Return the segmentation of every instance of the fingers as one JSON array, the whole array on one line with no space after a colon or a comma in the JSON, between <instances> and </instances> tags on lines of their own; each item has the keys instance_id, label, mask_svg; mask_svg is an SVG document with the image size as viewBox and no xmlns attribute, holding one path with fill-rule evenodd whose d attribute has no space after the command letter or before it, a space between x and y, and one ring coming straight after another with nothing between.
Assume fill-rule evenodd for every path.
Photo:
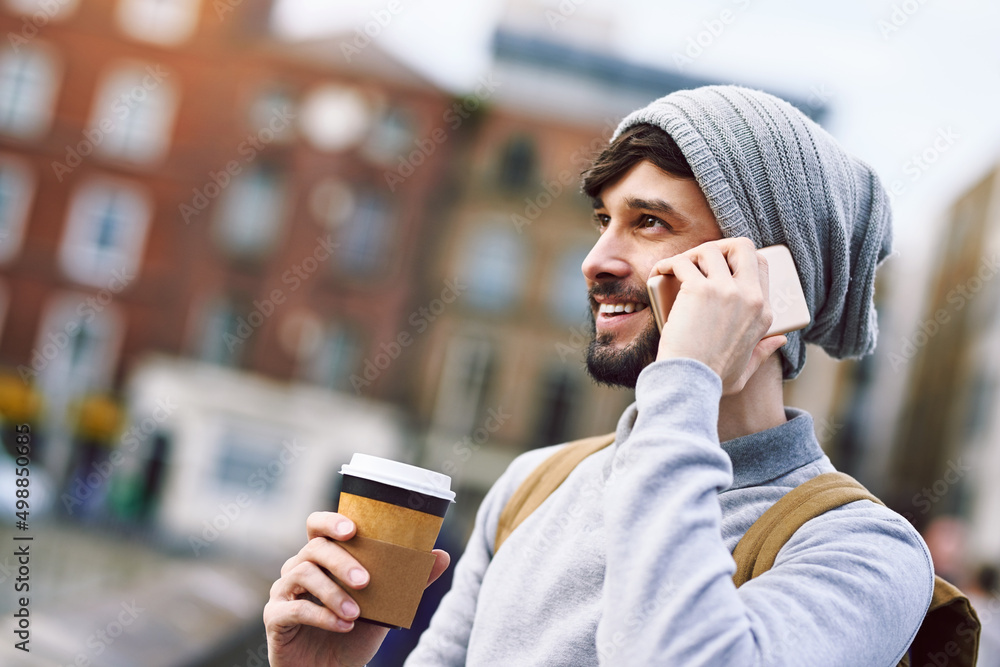
<instances>
[{"instance_id":1,"label":"fingers","mask_svg":"<svg viewBox=\"0 0 1000 667\"><path fill-rule=\"evenodd\" d=\"M309 540L319 537L326 537L339 540L347 540L354 536L356 529L355 523L343 515L333 512L313 512L307 519L307 535Z\"/></svg>"},{"instance_id":2,"label":"fingers","mask_svg":"<svg viewBox=\"0 0 1000 667\"><path fill-rule=\"evenodd\" d=\"M345 631L350 629L360 612L357 603L316 564L308 561L298 565L281 578L272 586L270 594L272 602L290 602L294 603L286 607L286 612L292 613L295 618L307 619L300 621L313 626L316 621L323 624L317 627L332 627ZM315 611L324 608L338 618L331 618L328 614Z\"/></svg>"},{"instance_id":3,"label":"fingers","mask_svg":"<svg viewBox=\"0 0 1000 667\"><path fill-rule=\"evenodd\" d=\"M312 562L324 568L330 573L353 588L361 588L368 584L369 574L365 569L355 558L336 542L323 537L314 537L297 554L284 563L281 572L283 577L304 562Z\"/></svg>"},{"instance_id":4,"label":"fingers","mask_svg":"<svg viewBox=\"0 0 1000 667\"><path fill-rule=\"evenodd\" d=\"M428 579L427 586L428 586L438 579L448 567L450 563L450 555L445 551L438 549L434 549L433 552L436 556L436 560Z\"/></svg>"},{"instance_id":5,"label":"fingers","mask_svg":"<svg viewBox=\"0 0 1000 667\"><path fill-rule=\"evenodd\" d=\"M326 630L338 632L348 632L354 628L354 622L346 620L337 615L330 609L305 599L285 600L272 600L265 605L263 617L269 638L273 635L275 639L301 625L306 625Z\"/></svg>"}]
</instances>

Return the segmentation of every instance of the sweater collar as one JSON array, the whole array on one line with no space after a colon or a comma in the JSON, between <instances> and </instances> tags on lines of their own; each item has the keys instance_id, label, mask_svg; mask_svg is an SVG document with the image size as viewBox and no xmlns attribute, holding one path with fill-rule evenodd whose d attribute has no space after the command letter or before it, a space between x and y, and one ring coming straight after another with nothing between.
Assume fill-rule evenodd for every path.
<instances>
[{"instance_id":1,"label":"sweater collar","mask_svg":"<svg viewBox=\"0 0 1000 667\"><path fill-rule=\"evenodd\" d=\"M722 442L721 446L731 460L733 469L733 482L729 490L762 485L823 457L824 453L815 435L813 419L810 414L802 410L785 406L785 413L788 421L775 427ZM638 412L634 401L621 416L616 431L615 447L629 437Z\"/></svg>"}]
</instances>

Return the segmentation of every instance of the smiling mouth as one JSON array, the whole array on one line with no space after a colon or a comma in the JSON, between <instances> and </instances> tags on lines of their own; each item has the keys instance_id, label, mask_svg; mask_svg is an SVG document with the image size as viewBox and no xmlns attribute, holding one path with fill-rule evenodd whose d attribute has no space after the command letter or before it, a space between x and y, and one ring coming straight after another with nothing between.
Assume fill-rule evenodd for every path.
<instances>
[{"instance_id":1,"label":"smiling mouth","mask_svg":"<svg viewBox=\"0 0 1000 667\"><path fill-rule=\"evenodd\" d=\"M598 313L608 316L612 316L642 311L646 309L647 305L643 303L631 302L623 302L619 303L599 303Z\"/></svg>"}]
</instances>

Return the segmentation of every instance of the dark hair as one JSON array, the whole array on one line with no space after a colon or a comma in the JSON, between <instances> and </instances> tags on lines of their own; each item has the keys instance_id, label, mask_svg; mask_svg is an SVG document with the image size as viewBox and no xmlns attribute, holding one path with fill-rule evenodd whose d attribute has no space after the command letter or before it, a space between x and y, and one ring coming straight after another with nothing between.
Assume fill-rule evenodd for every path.
<instances>
[{"instance_id":1,"label":"dark hair","mask_svg":"<svg viewBox=\"0 0 1000 667\"><path fill-rule=\"evenodd\" d=\"M629 169L641 160L648 160L662 170L678 178L694 180L694 174L684 155L672 137L659 127L643 123L628 128L597 156L591 165L582 175L583 180L582 187L583 192L592 199L597 199L602 189L620 178Z\"/></svg>"}]
</instances>

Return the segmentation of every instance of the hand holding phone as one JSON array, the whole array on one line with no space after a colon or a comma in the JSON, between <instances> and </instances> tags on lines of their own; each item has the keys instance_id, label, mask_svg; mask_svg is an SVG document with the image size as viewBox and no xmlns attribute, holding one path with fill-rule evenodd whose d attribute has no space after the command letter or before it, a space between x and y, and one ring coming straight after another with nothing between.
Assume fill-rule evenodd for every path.
<instances>
[{"instance_id":1,"label":"hand holding phone","mask_svg":"<svg viewBox=\"0 0 1000 667\"><path fill-rule=\"evenodd\" d=\"M651 304L661 332L656 359L687 358L705 363L722 378L724 395L738 393L760 367L786 340L783 334L806 325L810 318L790 253L787 248L773 246L759 252L747 238L727 238L705 243L656 263L647 282Z\"/></svg>"},{"instance_id":2,"label":"hand holding phone","mask_svg":"<svg viewBox=\"0 0 1000 667\"><path fill-rule=\"evenodd\" d=\"M786 245L774 245L756 250L767 261L769 282L769 301L773 315L772 323L764 337L769 337L804 328L812 321L792 256ZM680 282L675 276L660 274L648 279L647 286L651 307L659 331L663 328L680 287Z\"/></svg>"}]
</instances>

